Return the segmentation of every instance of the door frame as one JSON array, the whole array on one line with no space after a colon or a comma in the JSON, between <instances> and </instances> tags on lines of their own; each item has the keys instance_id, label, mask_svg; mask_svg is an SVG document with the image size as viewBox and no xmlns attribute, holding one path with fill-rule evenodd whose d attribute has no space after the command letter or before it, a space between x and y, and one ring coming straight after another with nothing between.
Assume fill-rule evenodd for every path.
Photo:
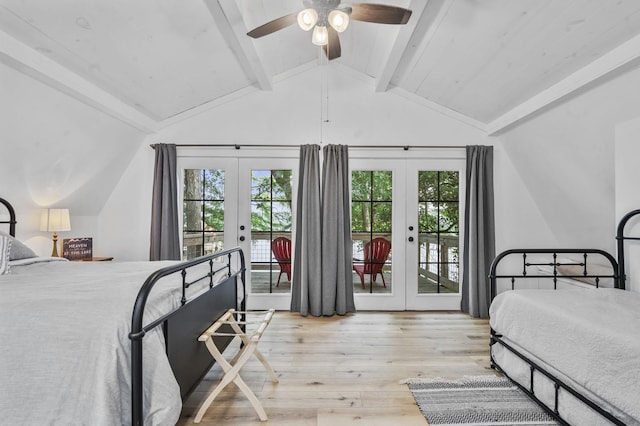
<instances>
[{"instance_id":1,"label":"door frame","mask_svg":"<svg viewBox=\"0 0 640 426\"><path fill-rule=\"evenodd\" d=\"M256 148L247 148L237 149L225 147L179 147L177 158L178 190L179 202L183 201L184 169L194 168L207 169L225 169L225 217L224 234L225 248L241 247L245 254L246 268L245 280L247 297L246 304L246 309L265 309L290 310L291 293L251 293L251 239L245 237L245 241L240 241L239 227L242 219L240 209L241 203L240 198L241 192L240 188L242 165L264 163L291 162L292 178L292 217L295 218L298 171L299 147L280 147L263 150ZM179 214L180 242L182 247L183 214ZM295 220L293 220L292 229L292 236L295 231ZM251 189L249 185L247 192L250 198ZM278 166L264 166L273 169ZM250 225L250 207L248 211ZM237 263L236 268L241 267Z\"/></svg>"},{"instance_id":2,"label":"door frame","mask_svg":"<svg viewBox=\"0 0 640 426\"><path fill-rule=\"evenodd\" d=\"M418 294L417 275L413 276L408 272L410 266L418 267L418 250L409 250L408 238L417 234L408 230L410 211L414 211L417 220L417 179L417 175L409 175L417 171L417 163L429 165L429 170L459 170L459 242L464 241L464 205L466 156L464 146L459 148L412 148L405 150L380 148L364 150L356 149L350 150L350 177L353 170L394 170L393 177L394 192L393 197L392 253L394 259L406 259L402 262L393 264L392 269L392 294L378 293L371 294L353 293L357 310L460 310L461 290L461 278L458 294ZM459 277L463 276L463 263L459 261ZM414 191L416 198L410 200L408 196L409 191ZM460 244L460 259L462 259L462 244ZM400 192L396 190L401 185L404 191ZM405 283L399 287L397 283Z\"/></svg>"},{"instance_id":3,"label":"door frame","mask_svg":"<svg viewBox=\"0 0 640 426\"><path fill-rule=\"evenodd\" d=\"M353 171L363 170L384 171L392 171L392 199L391 255L392 255L390 293L359 293L354 291L354 298L356 309L361 310L382 310L401 311L405 309L406 294L404 285L397 285L405 281L405 271L404 262L400 263L405 257L404 233L402 229L404 220L399 218L404 215L405 204L400 196L400 189L404 179L403 165L405 159L374 159L370 158L356 159L350 158L350 170L349 176L351 189L352 185L351 179ZM358 278L354 277L354 286L359 285ZM352 201L350 192L350 206ZM379 281L376 285L382 285Z\"/></svg>"},{"instance_id":4,"label":"door frame","mask_svg":"<svg viewBox=\"0 0 640 426\"><path fill-rule=\"evenodd\" d=\"M237 244L244 251L246 263L247 309L266 309L289 310L291 305L291 292L285 293L253 293L251 286L251 179L251 171L258 169L291 169L292 173L292 204L291 208L292 220L292 257L295 252L295 222L297 207L296 199L298 180L298 169L299 163L297 159L281 157L274 158L246 157L238 159L238 200L237 225L238 239ZM240 226L245 226L244 232L240 230ZM240 241L242 236L246 236L244 241Z\"/></svg>"},{"instance_id":5,"label":"door frame","mask_svg":"<svg viewBox=\"0 0 640 426\"><path fill-rule=\"evenodd\" d=\"M462 258L464 235L464 230L465 176L466 159L446 159L416 158L406 160L405 166L406 174L406 186L407 194L412 194L411 198L407 196L405 209L407 218L405 229L406 234L405 239L409 247L406 251L406 299L405 310L461 310L461 297ZM458 199L459 255L458 268L459 274L458 293L418 293L418 286L417 269L419 266L419 256L415 246L418 240L417 223L410 223L410 212L414 212L417 220L418 208L418 191L417 182L418 172L426 170L435 171L455 171L459 172L458 181ZM409 272L409 267L417 267L413 274ZM414 231L407 230L410 225L414 225ZM408 241L410 237L414 238L413 242Z\"/></svg>"}]
</instances>

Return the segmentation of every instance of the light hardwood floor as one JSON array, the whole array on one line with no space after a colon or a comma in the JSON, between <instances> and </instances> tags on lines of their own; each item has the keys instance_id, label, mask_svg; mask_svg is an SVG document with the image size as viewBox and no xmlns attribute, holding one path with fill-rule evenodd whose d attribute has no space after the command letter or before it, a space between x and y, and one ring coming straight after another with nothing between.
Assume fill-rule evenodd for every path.
<instances>
[{"instance_id":1,"label":"light hardwood floor","mask_svg":"<svg viewBox=\"0 0 640 426\"><path fill-rule=\"evenodd\" d=\"M403 379L415 377L438 377L453 378L465 375L495 374L489 367L488 349L489 335L488 322L455 312L359 312L345 316L321 317L303 317L296 313L277 312L258 346L272 366L280 380L276 385L272 383L263 367L255 357L245 365L240 375L261 401L269 418L269 422L261 422L246 398L234 384L229 385L214 402L203 418L202 425L309 425L328 426L351 425L427 425ZM197 389L185 403L179 425L192 425L195 413L209 390L214 388L222 374L221 368L216 365ZM230 347L224 355L231 357L233 351Z\"/></svg>"}]
</instances>

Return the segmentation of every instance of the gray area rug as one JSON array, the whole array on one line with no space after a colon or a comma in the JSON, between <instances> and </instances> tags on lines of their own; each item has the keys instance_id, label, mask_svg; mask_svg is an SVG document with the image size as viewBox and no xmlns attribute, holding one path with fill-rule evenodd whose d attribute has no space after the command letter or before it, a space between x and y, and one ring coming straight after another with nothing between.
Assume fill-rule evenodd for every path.
<instances>
[{"instance_id":1,"label":"gray area rug","mask_svg":"<svg viewBox=\"0 0 640 426\"><path fill-rule=\"evenodd\" d=\"M431 426L458 425L557 425L553 418L506 378L493 376L466 376L458 380L432 379L410 379L406 381L421 411Z\"/></svg>"}]
</instances>

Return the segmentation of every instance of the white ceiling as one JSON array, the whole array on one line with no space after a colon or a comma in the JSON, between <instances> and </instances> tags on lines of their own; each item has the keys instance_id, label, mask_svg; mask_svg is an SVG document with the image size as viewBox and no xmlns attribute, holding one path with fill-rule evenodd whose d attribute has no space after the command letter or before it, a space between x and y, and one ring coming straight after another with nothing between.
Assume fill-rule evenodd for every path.
<instances>
[{"instance_id":1,"label":"white ceiling","mask_svg":"<svg viewBox=\"0 0 640 426\"><path fill-rule=\"evenodd\" d=\"M311 35L294 25L254 41L245 32L268 21L303 8L301 0L0 0L0 58L3 62L135 123L147 130L255 86L261 90L274 90L273 82L326 61L318 48L310 43ZM486 129L491 134L623 67L637 66L640 53L640 0L379 0L375 2L410 8L413 12L408 24L402 26L352 22L341 36L342 56L331 62L373 81L376 92L395 89Z\"/></svg>"}]
</instances>

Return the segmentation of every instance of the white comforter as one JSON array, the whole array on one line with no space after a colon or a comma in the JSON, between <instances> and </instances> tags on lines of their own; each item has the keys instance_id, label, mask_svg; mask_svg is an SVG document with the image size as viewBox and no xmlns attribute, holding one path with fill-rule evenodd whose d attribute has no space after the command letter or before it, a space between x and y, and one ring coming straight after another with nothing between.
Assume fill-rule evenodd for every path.
<instances>
[{"instance_id":1,"label":"white comforter","mask_svg":"<svg viewBox=\"0 0 640 426\"><path fill-rule=\"evenodd\" d=\"M635 421L640 422L640 293L611 289L573 289L569 290L516 290L502 293L495 298L490 309L490 324L493 329L550 366L554 369L602 398L605 402L618 409Z\"/></svg>"},{"instance_id":2,"label":"white comforter","mask_svg":"<svg viewBox=\"0 0 640 426\"><path fill-rule=\"evenodd\" d=\"M0 393L0 423L13 425L111 425L130 424L130 343L128 338L133 304L139 288L150 273L171 263L165 262L49 262L20 266L12 265L10 274L0 276L0 369L2 389ZM172 425L178 420L181 408L180 390L164 354L164 343L160 332L146 334L144 341L144 374L145 424ZM179 297L168 298L168 281L160 281L150 298L145 319L155 317L179 304Z\"/></svg>"}]
</instances>

